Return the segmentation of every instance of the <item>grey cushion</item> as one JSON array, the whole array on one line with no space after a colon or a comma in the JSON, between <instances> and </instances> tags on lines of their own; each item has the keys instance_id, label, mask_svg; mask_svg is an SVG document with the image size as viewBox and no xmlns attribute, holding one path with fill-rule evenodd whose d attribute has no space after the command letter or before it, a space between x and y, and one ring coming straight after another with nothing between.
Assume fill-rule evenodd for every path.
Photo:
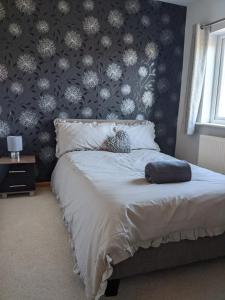
<instances>
[{"instance_id":1,"label":"grey cushion","mask_svg":"<svg viewBox=\"0 0 225 300\"><path fill-rule=\"evenodd\" d=\"M190 181L191 179L192 174L190 165L185 161L177 160L167 160L163 161L155 161L147 164L145 168L145 177L148 182L155 183L172 183Z\"/></svg>"},{"instance_id":2,"label":"grey cushion","mask_svg":"<svg viewBox=\"0 0 225 300\"><path fill-rule=\"evenodd\" d=\"M117 153L129 153L131 150L130 142L128 134L124 131L122 130L120 130L115 133L115 136L109 136L104 143L104 150Z\"/></svg>"}]
</instances>

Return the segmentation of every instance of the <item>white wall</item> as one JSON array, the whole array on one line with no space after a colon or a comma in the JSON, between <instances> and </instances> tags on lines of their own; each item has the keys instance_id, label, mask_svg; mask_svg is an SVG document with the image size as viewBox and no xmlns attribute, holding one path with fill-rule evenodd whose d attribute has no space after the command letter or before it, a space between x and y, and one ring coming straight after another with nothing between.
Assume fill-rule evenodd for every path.
<instances>
[{"instance_id":1,"label":"white wall","mask_svg":"<svg viewBox=\"0 0 225 300\"><path fill-rule=\"evenodd\" d=\"M189 62L190 54L190 50L192 35L192 28L194 24L199 23L207 23L212 22L225 17L225 0L196 0L187 6L187 17L185 33L184 58L183 65L183 69L181 91L180 103L178 119L177 138L176 153L176 157L187 160L193 163L197 163L198 156L199 142L199 136L201 133L204 134L216 135L225 137L225 129L205 128L199 129L194 136L188 136L185 134L186 120L187 103L186 94L188 71Z\"/></svg>"}]
</instances>

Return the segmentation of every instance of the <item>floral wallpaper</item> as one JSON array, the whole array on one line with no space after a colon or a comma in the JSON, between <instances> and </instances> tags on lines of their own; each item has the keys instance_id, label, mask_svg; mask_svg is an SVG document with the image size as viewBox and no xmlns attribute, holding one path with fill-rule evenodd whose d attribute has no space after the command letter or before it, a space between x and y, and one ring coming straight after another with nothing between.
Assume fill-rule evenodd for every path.
<instances>
[{"instance_id":1,"label":"floral wallpaper","mask_svg":"<svg viewBox=\"0 0 225 300\"><path fill-rule=\"evenodd\" d=\"M186 9L184 7L150 0L53 0L0 0L0 154L7 154L6 143L6 135L23 135L25 154L35 153L38 160L38 180L48 180L55 163L55 137L53 123L55 118L138 119L149 119L156 123L157 140L162 151L173 155L176 137L176 128L180 89Z\"/></svg>"}]
</instances>

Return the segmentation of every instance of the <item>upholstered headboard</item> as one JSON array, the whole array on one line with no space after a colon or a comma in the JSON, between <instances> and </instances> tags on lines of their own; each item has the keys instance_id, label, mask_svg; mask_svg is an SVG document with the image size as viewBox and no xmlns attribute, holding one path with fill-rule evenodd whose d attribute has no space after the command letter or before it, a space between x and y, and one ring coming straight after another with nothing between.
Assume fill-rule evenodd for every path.
<instances>
[{"instance_id":1,"label":"upholstered headboard","mask_svg":"<svg viewBox=\"0 0 225 300\"><path fill-rule=\"evenodd\" d=\"M57 124L67 122L72 123L76 122L89 123L107 123L124 124L128 125L141 124L146 124L150 121L142 120L117 120L119 119L114 120L94 119L62 119L58 118L54 120L54 125L56 126Z\"/></svg>"}]
</instances>

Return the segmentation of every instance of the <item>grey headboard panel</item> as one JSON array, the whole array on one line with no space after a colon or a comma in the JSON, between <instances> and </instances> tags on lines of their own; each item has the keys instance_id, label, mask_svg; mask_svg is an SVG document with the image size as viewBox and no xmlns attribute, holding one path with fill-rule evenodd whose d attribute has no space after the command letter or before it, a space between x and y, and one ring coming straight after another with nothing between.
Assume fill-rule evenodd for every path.
<instances>
[{"instance_id":1,"label":"grey headboard panel","mask_svg":"<svg viewBox=\"0 0 225 300\"><path fill-rule=\"evenodd\" d=\"M124 124L130 125L139 124L146 124L150 121L142 120L117 120L119 119L114 120L94 119L62 119L58 118L54 120L54 125L56 126L57 124L67 122L72 123L76 122L89 123L107 123Z\"/></svg>"}]
</instances>

